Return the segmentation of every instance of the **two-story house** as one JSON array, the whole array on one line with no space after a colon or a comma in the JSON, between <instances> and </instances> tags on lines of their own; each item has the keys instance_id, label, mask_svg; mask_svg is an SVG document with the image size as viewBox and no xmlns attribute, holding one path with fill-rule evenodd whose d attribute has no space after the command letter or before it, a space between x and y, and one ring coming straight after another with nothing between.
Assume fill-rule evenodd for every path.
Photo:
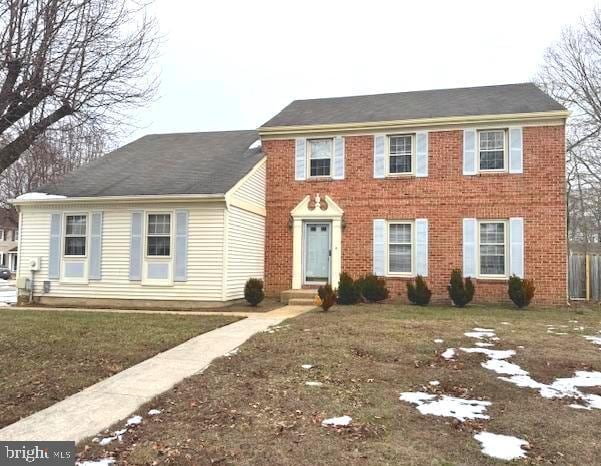
<instances>
[{"instance_id":1,"label":"two-story house","mask_svg":"<svg viewBox=\"0 0 601 466\"><path fill-rule=\"evenodd\" d=\"M0 208L0 267L5 267L10 269L13 273L17 271L18 253L18 236L19 232L18 227L18 216L14 210L15 209Z\"/></svg>"},{"instance_id":2,"label":"two-story house","mask_svg":"<svg viewBox=\"0 0 601 466\"><path fill-rule=\"evenodd\" d=\"M509 85L295 101L256 131L148 135L67 176L62 182L14 201L21 214L20 276L33 276L35 300L55 304L195 307L241 299L245 281L251 277L265 278L267 294L277 295L286 290L311 289L328 281L335 286L342 270L356 277L370 272L385 278L394 295L405 295L405 283L419 274L427 279L436 301L448 301L447 286L452 269L459 268L475 280L478 302L507 300L507 278L512 274L535 279L537 304L561 304L566 302L566 226L564 132L568 111L532 84Z\"/></svg>"},{"instance_id":3,"label":"two-story house","mask_svg":"<svg viewBox=\"0 0 601 466\"><path fill-rule=\"evenodd\" d=\"M534 279L537 290L536 303L564 303L566 299L566 228L564 127L568 111L532 84L510 85L294 101L259 129L267 162L267 195L265 280L268 293L311 287L327 282L336 284L341 270L356 277L370 272L386 278L389 288L396 293L406 295L406 281L421 273L432 288L434 300L448 300L447 285L454 267L476 280L476 302L507 300L507 278L513 274Z\"/></svg>"}]
</instances>

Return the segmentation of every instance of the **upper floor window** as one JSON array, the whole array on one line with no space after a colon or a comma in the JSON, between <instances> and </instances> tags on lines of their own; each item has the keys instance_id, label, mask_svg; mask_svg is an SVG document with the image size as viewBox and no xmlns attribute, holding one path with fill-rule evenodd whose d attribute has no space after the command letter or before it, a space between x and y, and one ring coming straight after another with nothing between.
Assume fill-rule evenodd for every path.
<instances>
[{"instance_id":1,"label":"upper floor window","mask_svg":"<svg viewBox=\"0 0 601 466\"><path fill-rule=\"evenodd\" d=\"M65 222L65 244L64 256L85 256L86 254L87 215L67 215Z\"/></svg>"},{"instance_id":2,"label":"upper floor window","mask_svg":"<svg viewBox=\"0 0 601 466\"><path fill-rule=\"evenodd\" d=\"M147 241L147 256L160 257L166 257L170 256L171 235L171 215L167 213L163 214L148 214Z\"/></svg>"},{"instance_id":3,"label":"upper floor window","mask_svg":"<svg viewBox=\"0 0 601 466\"><path fill-rule=\"evenodd\" d=\"M388 168L389 174L411 174L413 170L414 139L413 135L395 135L388 138L389 144L389 159Z\"/></svg>"},{"instance_id":4,"label":"upper floor window","mask_svg":"<svg viewBox=\"0 0 601 466\"><path fill-rule=\"evenodd\" d=\"M506 130L483 130L478 132L479 146L479 167L480 171L503 171L506 167Z\"/></svg>"},{"instance_id":5,"label":"upper floor window","mask_svg":"<svg viewBox=\"0 0 601 466\"><path fill-rule=\"evenodd\" d=\"M507 255L506 251L507 247L506 234L506 221L481 221L479 224L479 274L482 276L490 276L499 277L506 276L506 259Z\"/></svg>"},{"instance_id":6,"label":"upper floor window","mask_svg":"<svg viewBox=\"0 0 601 466\"><path fill-rule=\"evenodd\" d=\"M333 141L330 137L329 139L311 139L307 140L307 145L309 164L309 177L327 177L331 176L331 165L333 150Z\"/></svg>"},{"instance_id":7,"label":"upper floor window","mask_svg":"<svg viewBox=\"0 0 601 466\"><path fill-rule=\"evenodd\" d=\"M13 241L18 241L19 234L19 230L15 230L17 229L13 230Z\"/></svg>"},{"instance_id":8,"label":"upper floor window","mask_svg":"<svg viewBox=\"0 0 601 466\"><path fill-rule=\"evenodd\" d=\"M412 223L408 222L390 222L388 225L388 274L411 274L413 269L413 242Z\"/></svg>"}]
</instances>

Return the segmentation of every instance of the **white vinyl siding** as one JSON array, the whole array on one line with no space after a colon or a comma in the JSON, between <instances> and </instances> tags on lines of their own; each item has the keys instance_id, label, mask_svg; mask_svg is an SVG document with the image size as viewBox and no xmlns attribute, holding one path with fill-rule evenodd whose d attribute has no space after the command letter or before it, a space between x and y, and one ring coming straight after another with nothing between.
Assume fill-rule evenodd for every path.
<instances>
[{"instance_id":1,"label":"white vinyl siding","mask_svg":"<svg viewBox=\"0 0 601 466\"><path fill-rule=\"evenodd\" d=\"M265 184L266 176L266 165L264 160L257 167L246 179L243 183L239 184L231 193L232 199L250 203L264 208L266 198L265 194L266 190Z\"/></svg>"}]
</instances>

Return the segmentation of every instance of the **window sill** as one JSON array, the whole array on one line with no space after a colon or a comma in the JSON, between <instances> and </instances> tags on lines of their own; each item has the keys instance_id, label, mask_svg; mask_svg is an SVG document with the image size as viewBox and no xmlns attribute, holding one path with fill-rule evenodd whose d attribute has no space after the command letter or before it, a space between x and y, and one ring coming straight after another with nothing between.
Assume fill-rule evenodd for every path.
<instances>
[{"instance_id":1,"label":"window sill","mask_svg":"<svg viewBox=\"0 0 601 466\"><path fill-rule=\"evenodd\" d=\"M387 179L410 178L414 178L416 177L415 173L400 173L396 174L392 173L394 174L388 174L384 177Z\"/></svg>"},{"instance_id":2,"label":"window sill","mask_svg":"<svg viewBox=\"0 0 601 466\"><path fill-rule=\"evenodd\" d=\"M484 277L475 277L476 280L481 283L500 283L507 282L509 278L505 276L501 277L495 277L488 276Z\"/></svg>"},{"instance_id":3,"label":"window sill","mask_svg":"<svg viewBox=\"0 0 601 466\"><path fill-rule=\"evenodd\" d=\"M410 273L390 273L384 276L387 278L395 278L408 279L412 279L416 277L416 274Z\"/></svg>"}]
</instances>

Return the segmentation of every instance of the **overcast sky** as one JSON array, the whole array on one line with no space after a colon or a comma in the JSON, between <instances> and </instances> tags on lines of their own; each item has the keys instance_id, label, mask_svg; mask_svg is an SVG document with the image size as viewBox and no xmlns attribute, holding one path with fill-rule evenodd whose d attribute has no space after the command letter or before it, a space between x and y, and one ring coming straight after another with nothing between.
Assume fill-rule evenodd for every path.
<instances>
[{"instance_id":1,"label":"overcast sky","mask_svg":"<svg viewBox=\"0 0 601 466\"><path fill-rule=\"evenodd\" d=\"M256 128L294 99L391 92L424 89L486 85L530 81L534 75L546 48L558 38L564 25L575 23L599 2L585 0L504 0L499 2L479 1L372 0L354 1L310 0L298 1L156 0L151 10L157 18L164 38L158 63L161 84L158 98L154 104L134 114L140 128L124 139L128 141L147 133L181 132Z\"/></svg>"}]
</instances>

